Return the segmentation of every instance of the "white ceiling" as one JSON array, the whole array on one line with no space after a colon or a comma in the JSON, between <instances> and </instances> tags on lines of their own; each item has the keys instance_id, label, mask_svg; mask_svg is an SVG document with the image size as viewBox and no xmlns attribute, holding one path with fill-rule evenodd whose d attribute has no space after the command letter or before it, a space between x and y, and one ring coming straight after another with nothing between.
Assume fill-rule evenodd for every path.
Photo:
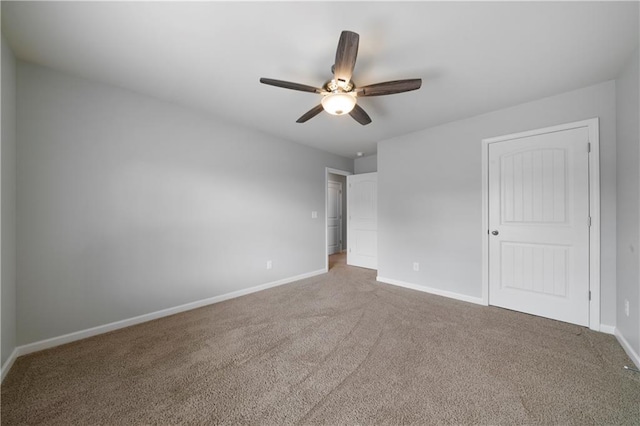
<instances>
[{"instance_id":1,"label":"white ceiling","mask_svg":"<svg viewBox=\"0 0 640 426\"><path fill-rule=\"evenodd\" d=\"M2 2L2 31L18 58L66 72L115 85L208 112L224 120L347 157L354 157L356 152L375 153L377 141L444 123L612 79L638 44L638 2L408 2L182 2ZM353 79L358 86L396 79L423 78L420 91L358 100L374 121L363 127L348 116L336 117L323 113L302 125L294 121L320 101L320 95L277 88L258 83L261 76L320 86L329 79L340 31L347 29L360 33L360 47Z\"/></svg>"}]
</instances>

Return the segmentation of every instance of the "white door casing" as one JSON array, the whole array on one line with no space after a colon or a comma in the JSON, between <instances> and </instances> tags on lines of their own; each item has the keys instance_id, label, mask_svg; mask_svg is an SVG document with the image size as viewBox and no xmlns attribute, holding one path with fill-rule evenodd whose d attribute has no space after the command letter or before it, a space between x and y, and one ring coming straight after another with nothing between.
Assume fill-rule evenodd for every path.
<instances>
[{"instance_id":1,"label":"white door casing","mask_svg":"<svg viewBox=\"0 0 640 426\"><path fill-rule=\"evenodd\" d=\"M594 186L592 155L597 148L597 119L491 139L483 141L484 170L485 234L486 289L485 297L488 304L599 329L599 238L594 242L594 224L599 229L599 215L594 214L593 207L599 204L598 192ZM597 256L592 255L597 243Z\"/></svg>"},{"instance_id":2,"label":"white door casing","mask_svg":"<svg viewBox=\"0 0 640 426\"><path fill-rule=\"evenodd\" d=\"M347 176L347 242L348 246L347 255L347 264L372 269L377 269L377 172Z\"/></svg>"},{"instance_id":3,"label":"white door casing","mask_svg":"<svg viewBox=\"0 0 640 426\"><path fill-rule=\"evenodd\" d=\"M328 253L329 255L341 252L342 250L342 183L339 182L329 181L328 186L327 222L328 232Z\"/></svg>"}]
</instances>

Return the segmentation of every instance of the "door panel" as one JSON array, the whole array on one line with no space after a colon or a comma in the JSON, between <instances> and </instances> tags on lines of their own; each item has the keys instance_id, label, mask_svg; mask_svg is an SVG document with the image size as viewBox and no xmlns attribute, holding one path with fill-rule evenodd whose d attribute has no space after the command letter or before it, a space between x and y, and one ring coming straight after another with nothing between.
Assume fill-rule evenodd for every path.
<instances>
[{"instance_id":1,"label":"door panel","mask_svg":"<svg viewBox=\"0 0 640 426\"><path fill-rule=\"evenodd\" d=\"M571 195L566 193L567 188L564 180L567 173L565 151L560 149L536 149L505 155L501 160L503 192L503 223L564 223L566 210L565 200Z\"/></svg>"},{"instance_id":2,"label":"door panel","mask_svg":"<svg viewBox=\"0 0 640 426\"><path fill-rule=\"evenodd\" d=\"M582 325L589 325L589 209L588 128L578 128L493 143L489 144L489 225L492 232L489 236L489 304Z\"/></svg>"},{"instance_id":3,"label":"door panel","mask_svg":"<svg viewBox=\"0 0 640 426\"><path fill-rule=\"evenodd\" d=\"M367 173L365 174L347 176L348 189L347 194L348 217L347 228L347 239L349 247L347 254L347 264L373 269L377 269L377 173Z\"/></svg>"},{"instance_id":4,"label":"door panel","mask_svg":"<svg viewBox=\"0 0 640 426\"><path fill-rule=\"evenodd\" d=\"M339 253L342 249L342 184L339 182L328 181L328 210L327 214L328 238L328 255Z\"/></svg>"},{"instance_id":5,"label":"door panel","mask_svg":"<svg viewBox=\"0 0 640 426\"><path fill-rule=\"evenodd\" d=\"M570 246L565 246L538 244L531 244L505 242L501 243L501 258L502 288L506 288L565 297L567 293L567 269L569 262L568 258L571 248Z\"/></svg>"}]
</instances>

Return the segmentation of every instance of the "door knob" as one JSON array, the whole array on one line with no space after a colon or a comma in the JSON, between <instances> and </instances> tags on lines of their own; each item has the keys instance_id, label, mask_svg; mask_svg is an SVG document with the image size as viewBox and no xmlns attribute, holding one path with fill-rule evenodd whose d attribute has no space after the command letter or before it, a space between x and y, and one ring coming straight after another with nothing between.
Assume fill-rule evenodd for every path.
<instances>
[{"instance_id":1,"label":"door knob","mask_svg":"<svg viewBox=\"0 0 640 426\"><path fill-rule=\"evenodd\" d=\"M490 233L495 236L499 234L500 233L496 230L494 230Z\"/></svg>"}]
</instances>

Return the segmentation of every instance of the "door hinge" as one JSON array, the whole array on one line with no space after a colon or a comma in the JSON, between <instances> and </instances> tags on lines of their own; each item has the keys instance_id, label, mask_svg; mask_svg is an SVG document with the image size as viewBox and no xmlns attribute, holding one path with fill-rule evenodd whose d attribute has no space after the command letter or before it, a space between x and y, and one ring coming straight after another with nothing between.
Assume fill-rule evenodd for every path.
<instances>
[{"instance_id":1,"label":"door hinge","mask_svg":"<svg viewBox=\"0 0 640 426\"><path fill-rule=\"evenodd\" d=\"M592 225L592 220L590 215L588 218L588 227L591 227Z\"/></svg>"},{"instance_id":2,"label":"door hinge","mask_svg":"<svg viewBox=\"0 0 640 426\"><path fill-rule=\"evenodd\" d=\"M591 151L591 145L590 141L587 145L587 152L590 153Z\"/></svg>"},{"instance_id":3,"label":"door hinge","mask_svg":"<svg viewBox=\"0 0 640 426\"><path fill-rule=\"evenodd\" d=\"M591 291L589 291L589 296L588 294L589 300L590 302L591 300Z\"/></svg>"}]
</instances>

